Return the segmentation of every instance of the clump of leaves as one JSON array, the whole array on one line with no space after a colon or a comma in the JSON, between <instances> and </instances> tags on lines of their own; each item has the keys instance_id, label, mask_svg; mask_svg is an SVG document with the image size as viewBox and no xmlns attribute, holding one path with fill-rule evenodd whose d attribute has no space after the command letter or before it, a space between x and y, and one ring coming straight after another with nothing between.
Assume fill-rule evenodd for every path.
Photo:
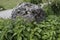
<instances>
[{"instance_id":1,"label":"clump of leaves","mask_svg":"<svg viewBox=\"0 0 60 40\"><path fill-rule=\"evenodd\" d=\"M52 2L51 9L52 7L53 12L59 14L60 12L60 1L58 2Z\"/></svg>"},{"instance_id":2,"label":"clump of leaves","mask_svg":"<svg viewBox=\"0 0 60 40\"><path fill-rule=\"evenodd\" d=\"M45 20L39 24L38 24L35 22L29 23L31 22L24 22L24 20L20 18L21 19L17 18L16 21L14 21L14 24L12 20L6 20L0 19L0 39L3 40L60 40L60 17L58 17L55 15L50 15L45 19L47 20Z\"/></svg>"},{"instance_id":3,"label":"clump of leaves","mask_svg":"<svg viewBox=\"0 0 60 40\"><path fill-rule=\"evenodd\" d=\"M12 29L11 20L7 19L8 20L4 19L0 19L0 40L10 40L12 34L11 27Z\"/></svg>"}]
</instances>

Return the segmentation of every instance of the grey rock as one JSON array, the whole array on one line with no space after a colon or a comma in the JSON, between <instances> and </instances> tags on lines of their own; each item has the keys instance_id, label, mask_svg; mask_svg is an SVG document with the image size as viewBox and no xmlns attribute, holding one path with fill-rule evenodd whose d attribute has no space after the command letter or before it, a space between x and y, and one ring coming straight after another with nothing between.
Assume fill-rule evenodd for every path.
<instances>
[{"instance_id":1,"label":"grey rock","mask_svg":"<svg viewBox=\"0 0 60 40\"><path fill-rule=\"evenodd\" d=\"M11 16L11 14L13 9L10 9L6 10L0 11L0 18L5 19L11 19L12 14Z\"/></svg>"},{"instance_id":2,"label":"grey rock","mask_svg":"<svg viewBox=\"0 0 60 40\"><path fill-rule=\"evenodd\" d=\"M22 3L15 7L12 12L12 17L10 18L14 19L18 16L23 17L25 19L27 19L27 21L34 21L39 22L43 20L44 18L45 20L45 13L40 7L40 6L27 2L28 3L25 2L23 3Z\"/></svg>"}]
</instances>

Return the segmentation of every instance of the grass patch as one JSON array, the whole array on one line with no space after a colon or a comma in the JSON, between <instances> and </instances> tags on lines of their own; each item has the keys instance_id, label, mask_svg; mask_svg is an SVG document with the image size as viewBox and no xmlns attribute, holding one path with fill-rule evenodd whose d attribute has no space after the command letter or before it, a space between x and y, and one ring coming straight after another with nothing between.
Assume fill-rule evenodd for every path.
<instances>
[{"instance_id":1,"label":"grass patch","mask_svg":"<svg viewBox=\"0 0 60 40\"><path fill-rule=\"evenodd\" d=\"M22 2L24 0L0 0L0 6L2 6L6 9L10 9L14 7L18 4Z\"/></svg>"}]
</instances>

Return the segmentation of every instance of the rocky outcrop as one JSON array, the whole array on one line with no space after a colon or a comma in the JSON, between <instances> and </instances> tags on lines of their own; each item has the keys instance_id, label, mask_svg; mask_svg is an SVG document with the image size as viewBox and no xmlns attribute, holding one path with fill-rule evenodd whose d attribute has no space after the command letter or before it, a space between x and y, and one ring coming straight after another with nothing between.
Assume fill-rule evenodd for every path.
<instances>
[{"instance_id":1,"label":"rocky outcrop","mask_svg":"<svg viewBox=\"0 0 60 40\"><path fill-rule=\"evenodd\" d=\"M27 21L34 21L39 22L43 20L44 18L45 20L45 13L40 7L40 6L34 4L28 3L22 3L20 4L13 9L12 14L12 19L14 19L18 16L23 17L25 19L27 19Z\"/></svg>"}]
</instances>

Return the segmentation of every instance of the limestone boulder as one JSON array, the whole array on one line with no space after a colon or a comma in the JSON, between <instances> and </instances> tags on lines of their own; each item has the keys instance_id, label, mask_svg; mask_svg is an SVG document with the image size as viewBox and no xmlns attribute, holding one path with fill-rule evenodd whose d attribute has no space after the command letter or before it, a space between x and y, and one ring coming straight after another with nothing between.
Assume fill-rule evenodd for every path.
<instances>
[{"instance_id":1,"label":"limestone boulder","mask_svg":"<svg viewBox=\"0 0 60 40\"><path fill-rule=\"evenodd\" d=\"M45 11L44 13L43 9L40 8L40 6L27 2L28 3L25 2L23 3L22 3L18 5L14 8L13 7L12 16L11 18L14 19L18 16L23 17L25 19L27 19L27 21L31 21L29 22L34 21L39 22L45 19Z\"/></svg>"}]
</instances>

